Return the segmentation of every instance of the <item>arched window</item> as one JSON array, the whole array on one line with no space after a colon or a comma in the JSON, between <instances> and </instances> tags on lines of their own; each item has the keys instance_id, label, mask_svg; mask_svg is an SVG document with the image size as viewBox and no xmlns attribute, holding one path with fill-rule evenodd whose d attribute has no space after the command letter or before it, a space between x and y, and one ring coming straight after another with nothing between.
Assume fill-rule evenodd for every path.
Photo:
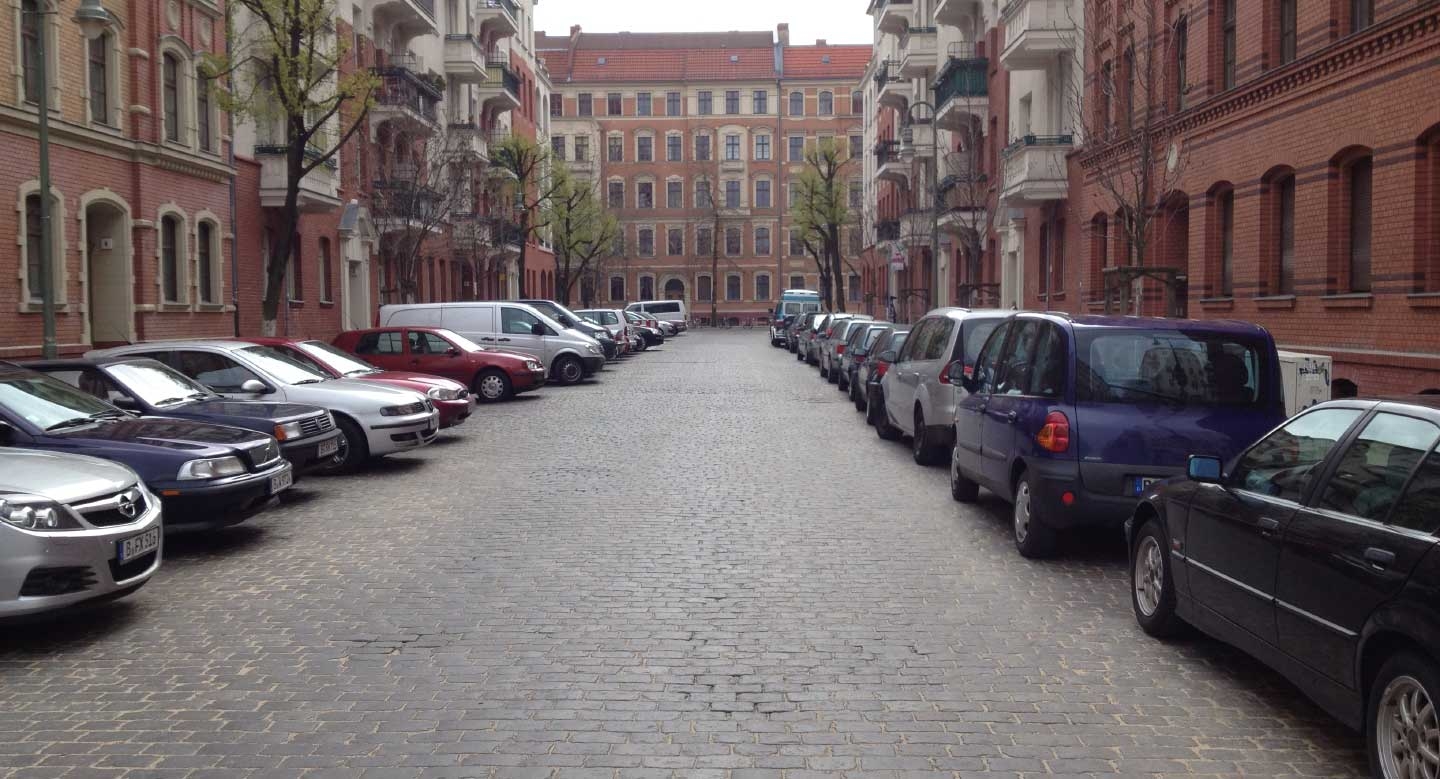
<instances>
[{"instance_id":1,"label":"arched window","mask_svg":"<svg viewBox=\"0 0 1440 779\"><path fill-rule=\"evenodd\" d=\"M1090 296L1092 300L1103 300L1105 296L1103 269L1109 265L1109 221L1106 213L1099 213L1092 218L1090 225L1090 267L1089 282Z\"/></svg>"},{"instance_id":2,"label":"arched window","mask_svg":"<svg viewBox=\"0 0 1440 779\"><path fill-rule=\"evenodd\" d=\"M1261 285L1262 295L1294 295L1295 217L1296 182L1293 169L1286 167L1273 168L1262 181L1262 220Z\"/></svg>"},{"instance_id":3,"label":"arched window","mask_svg":"<svg viewBox=\"0 0 1440 779\"><path fill-rule=\"evenodd\" d=\"M725 231L725 254L728 256L736 256L742 253L742 237L740 227L727 227Z\"/></svg>"},{"instance_id":4,"label":"arched window","mask_svg":"<svg viewBox=\"0 0 1440 779\"><path fill-rule=\"evenodd\" d=\"M40 70L42 66L40 56L40 38L44 24L43 20L49 17L42 14L39 0L22 0L20 18L24 100L28 103L38 104L40 100Z\"/></svg>"},{"instance_id":5,"label":"arched window","mask_svg":"<svg viewBox=\"0 0 1440 779\"><path fill-rule=\"evenodd\" d=\"M326 237L320 237L318 250L319 256L320 302L333 302L332 260L330 240Z\"/></svg>"},{"instance_id":6,"label":"arched window","mask_svg":"<svg viewBox=\"0 0 1440 779\"><path fill-rule=\"evenodd\" d=\"M213 304L217 302L218 295L215 286L215 282L218 276L216 272L215 263L218 253L214 244L216 236L213 222L200 221L197 226L197 282L199 301L205 304Z\"/></svg>"},{"instance_id":7,"label":"arched window","mask_svg":"<svg viewBox=\"0 0 1440 779\"><path fill-rule=\"evenodd\" d=\"M41 283L42 265L45 255L40 236L42 228L40 196L38 192L25 197L26 282L29 301L38 302L43 301L43 289Z\"/></svg>"},{"instance_id":8,"label":"arched window","mask_svg":"<svg viewBox=\"0 0 1440 779\"><path fill-rule=\"evenodd\" d=\"M110 57L113 37L108 31L87 42L87 66L88 94L90 121L97 124L110 125L112 121L111 114L110 84L111 74Z\"/></svg>"},{"instance_id":9,"label":"arched window","mask_svg":"<svg viewBox=\"0 0 1440 779\"><path fill-rule=\"evenodd\" d=\"M771 253L771 233L769 227L756 227L754 235L754 254L757 256L769 256Z\"/></svg>"},{"instance_id":10,"label":"arched window","mask_svg":"<svg viewBox=\"0 0 1440 779\"><path fill-rule=\"evenodd\" d=\"M654 280L653 276L646 275L640 278L640 300L651 300L655 299Z\"/></svg>"},{"instance_id":11,"label":"arched window","mask_svg":"<svg viewBox=\"0 0 1440 779\"><path fill-rule=\"evenodd\" d=\"M160 242L160 267L163 301L167 303L177 303L181 301L180 294L181 287L180 276L179 248L181 231L180 219L173 215L166 215L161 219Z\"/></svg>"},{"instance_id":12,"label":"arched window","mask_svg":"<svg viewBox=\"0 0 1440 779\"><path fill-rule=\"evenodd\" d=\"M1206 256L1207 262L1205 285L1207 297L1233 297L1235 200L1233 187L1226 181L1213 186L1209 195L1210 213Z\"/></svg>"},{"instance_id":13,"label":"arched window","mask_svg":"<svg viewBox=\"0 0 1440 779\"><path fill-rule=\"evenodd\" d=\"M792 91L789 96L789 116L804 116L804 96L802 92L798 91Z\"/></svg>"},{"instance_id":14,"label":"arched window","mask_svg":"<svg viewBox=\"0 0 1440 779\"><path fill-rule=\"evenodd\" d=\"M211 80L203 73L197 73L196 86L196 121L199 147L203 151L209 152L214 150L216 145L214 137L212 119Z\"/></svg>"},{"instance_id":15,"label":"arched window","mask_svg":"<svg viewBox=\"0 0 1440 779\"><path fill-rule=\"evenodd\" d=\"M288 299L292 301L303 301L304 290L303 285L302 242L298 233L292 240L290 262L287 274L287 291ZM416 278L418 287L420 279Z\"/></svg>"},{"instance_id":16,"label":"arched window","mask_svg":"<svg viewBox=\"0 0 1440 779\"><path fill-rule=\"evenodd\" d=\"M834 104L833 93L829 91L823 91L819 93L819 116L830 116L834 114Z\"/></svg>"},{"instance_id":17,"label":"arched window","mask_svg":"<svg viewBox=\"0 0 1440 779\"><path fill-rule=\"evenodd\" d=\"M181 67L179 59L176 55L166 52L162 59L162 90L164 129L166 141L181 142L180 94Z\"/></svg>"},{"instance_id":18,"label":"arched window","mask_svg":"<svg viewBox=\"0 0 1440 779\"><path fill-rule=\"evenodd\" d=\"M1417 264L1415 290L1421 292L1440 291L1440 124L1436 124L1418 138L1415 158L1418 166L1416 181L1415 197L1417 221L1415 233L1417 244L1415 254Z\"/></svg>"},{"instance_id":19,"label":"arched window","mask_svg":"<svg viewBox=\"0 0 1440 779\"><path fill-rule=\"evenodd\" d=\"M864 97L862 92L858 91L853 91L851 97L852 104L851 107L851 113L857 115L864 115Z\"/></svg>"}]
</instances>

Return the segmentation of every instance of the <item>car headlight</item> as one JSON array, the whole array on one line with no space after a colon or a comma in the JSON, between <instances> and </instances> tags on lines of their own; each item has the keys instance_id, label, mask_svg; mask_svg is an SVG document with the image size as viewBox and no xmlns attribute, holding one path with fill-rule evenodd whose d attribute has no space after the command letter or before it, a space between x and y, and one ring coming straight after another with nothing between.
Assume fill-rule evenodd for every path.
<instances>
[{"instance_id":1,"label":"car headlight","mask_svg":"<svg viewBox=\"0 0 1440 779\"><path fill-rule=\"evenodd\" d=\"M593 344L587 344L587 349L590 353L595 354L599 354L600 350L598 346Z\"/></svg>"},{"instance_id":2,"label":"car headlight","mask_svg":"<svg viewBox=\"0 0 1440 779\"><path fill-rule=\"evenodd\" d=\"M380 409L381 416L403 416L420 413L426 410L424 402L418 402L404 405L384 407Z\"/></svg>"},{"instance_id":3,"label":"car headlight","mask_svg":"<svg viewBox=\"0 0 1440 779\"><path fill-rule=\"evenodd\" d=\"M224 457L200 459L186 462L180 468L177 476L177 480L197 480L222 478L246 473L246 467L238 456L226 456Z\"/></svg>"},{"instance_id":4,"label":"car headlight","mask_svg":"<svg viewBox=\"0 0 1440 779\"><path fill-rule=\"evenodd\" d=\"M543 371L543 365L537 361L531 360L527 360L525 364L526 368L531 371Z\"/></svg>"},{"instance_id":5,"label":"car headlight","mask_svg":"<svg viewBox=\"0 0 1440 779\"><path fill-rule=\"evenodd\" d=\"M427 396L433 400L446 401L458 400L466 397L466 390L460 389L435 386L427 390Z\"/></svg>"},{"instance_id":6,"label":"car headlight","mask_svg":"<svg viewBox=\"0 0 1440 779\"><path fill-rule=\"evenodd\" d=\"M302 437L303 433L301 423L297 421L275 425L273 434L276 439L280 441L284 441Z\"/></svg>"},{"instance_id":7,"label":"car headlight","mask_svg":"<svg viewBox=\"0 0 1440 779\"><path fill-rule=\"evenodd\" d=\"M77 527L59 504L41 496L18 493L0 496L0 521L19 528L31 530L51 530L66 527Z\"/></svg>"}]
</instances>

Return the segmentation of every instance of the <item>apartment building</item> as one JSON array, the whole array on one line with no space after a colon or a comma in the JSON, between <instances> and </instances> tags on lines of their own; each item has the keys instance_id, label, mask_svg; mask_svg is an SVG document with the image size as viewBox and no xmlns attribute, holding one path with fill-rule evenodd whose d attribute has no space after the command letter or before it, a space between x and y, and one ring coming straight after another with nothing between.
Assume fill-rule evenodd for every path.
<instances>
[{"instance_id":1,"label":"apartment building","mask_svg":"<svg viewBox=\"0 0 1440 779\"><path fill-rule=\"evenodd\" d=\"M858 148L864 133L862 97L855 88L871 53L869 45L790 44L787 24L773 32L683 33L586 33L574 26L568 36L539 36L536 46L553 79L551 141L555 156L595 186L622 226L621 238L597 271L582 281L578 297L588 305L663 298L684 300L697 318L736 321L758 319L771 309L784 288L816 288L818 269L793 231L791 192L803 165L803 151L826 138ZM859 282L859 233L855 241L841 241ZM858 160L852 178L861 184Z\"/></svg>"}]
</instances>

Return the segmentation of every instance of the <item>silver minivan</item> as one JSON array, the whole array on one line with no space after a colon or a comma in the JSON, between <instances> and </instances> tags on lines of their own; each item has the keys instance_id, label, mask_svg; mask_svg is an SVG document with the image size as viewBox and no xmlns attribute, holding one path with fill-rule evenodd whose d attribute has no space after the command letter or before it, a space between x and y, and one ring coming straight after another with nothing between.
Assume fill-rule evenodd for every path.
<instances>
[{"instance_id":1,"label":"silver minivan","mask_svg":"<svg viewBox=\"0 0 1440 779\"><path fill-rule=\"evenodd\" d=\"M918 464L927 465L944 461L954 444L954 421L956 393L965 391L952 384L949 375L950 363L959 361L968 369L972 367L977 354L992 331L1011 312L999 310L973 310L962 308L939 308L931 311L914 325L896 360L881 380L885 408L876 423L877 435L889 441L908 435L912 438L914 459Z\"/></svg>"},{"instance_id":2,"label":"silver minivan","mask_svg":"<svg viewBox=\"0 0 1440 779\"><path fill-rule=\"evenodd\" d=\"M529 305L500 301L464 302L383 305L379 311L379 326L439 327L451 330L485 347L519 352L535 357L549 367L550 380L562 384L574 384L600 370L606 362L600 344L588 335L565 327L544 313Z\"/></svg>"}]
</instances>

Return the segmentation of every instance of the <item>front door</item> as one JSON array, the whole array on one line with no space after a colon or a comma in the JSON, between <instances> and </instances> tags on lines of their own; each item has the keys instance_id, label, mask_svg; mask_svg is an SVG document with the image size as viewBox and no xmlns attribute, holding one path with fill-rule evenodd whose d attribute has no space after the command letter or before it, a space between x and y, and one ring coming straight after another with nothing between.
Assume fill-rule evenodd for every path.
<instances>
[{"instance_id":1,"label":"front door","mask_svg":"<svg viewBox=\"0 0 1440 779\"><path fill-rule=\"evenodd\" d=\"M434 333L416 330L406 330L406 339L409 361L409 369L417 372L454 379L469 385L469 379L467 375L468 362L463 359L459 350L442 337Z\"/></svg>"},{"instance_id":2,"label":"front door","mask_svg":"<svg viewBox=\"0 0 1440 779\"><path fill-rule=\"evenodd\" d=\"M1379 412L1348 445L1324 483L1285 531L1276 586L1278 646L1311 668L1346 686L1356 687L1354 655L1361 630L1376 608L1399 593L1416 564L1436 544L1432 534L1440 525L1433 501L1440 489L1440 457L1431 451L1440 437L1440 427L1420 418Z\"/></svg>"},{"instance_id":3,"label":"front door","mask_svg":"<svg viewBox=\"0 0 1440 779\"><path fill-rule=\"evenodd\" d=\"M358 339L355 348L355 353L371 364L386 370L404 370L408 368L404 345L404 332L398 328L393 330L377 330L364 333Z\"/></svg>"},{"instance_id":4,"label":"front door","mask_svg":"<svg viewBox=\"0 0 1440 779\"><path fill-rule=\"evenodd\" d=\"M85 230L87 306L90 342L98 348L134 342L133 313L133 283L131 269L131 232L128 215L108 203L96 203L87 207L85 213Z\"/></svg>"},{"instance_id":5,"label":"front door","mask_svg":"<svg viewBox=\"0 0 1440 779\"><path fill-rule=\"evenodd\" d=\"M1222 485L1200 485L1191 505L1182 551L1188 567L1188 581L1197 604L1270 644L1276 643L1274 599L1281 538L1302 500L1322 472L1326 458L1362 412L1357 409L1332 408L1314 411L1294 419L1243 453Z\"/></svg>"},{"instance_id":6,"label":"front door","mask_svg":"<svg viewBox=\"0 0 1440 779\"><path fill-rule=\"evenodd\" d=\"M545 352L545 336L535 335L533 331L536 324L545 327L538 318L523 309L511 306L501 306L501 325L500 332L495 339L497 348L520 352L534 357L548 366L550 362Z\"/></svg>"}]
</instances>

